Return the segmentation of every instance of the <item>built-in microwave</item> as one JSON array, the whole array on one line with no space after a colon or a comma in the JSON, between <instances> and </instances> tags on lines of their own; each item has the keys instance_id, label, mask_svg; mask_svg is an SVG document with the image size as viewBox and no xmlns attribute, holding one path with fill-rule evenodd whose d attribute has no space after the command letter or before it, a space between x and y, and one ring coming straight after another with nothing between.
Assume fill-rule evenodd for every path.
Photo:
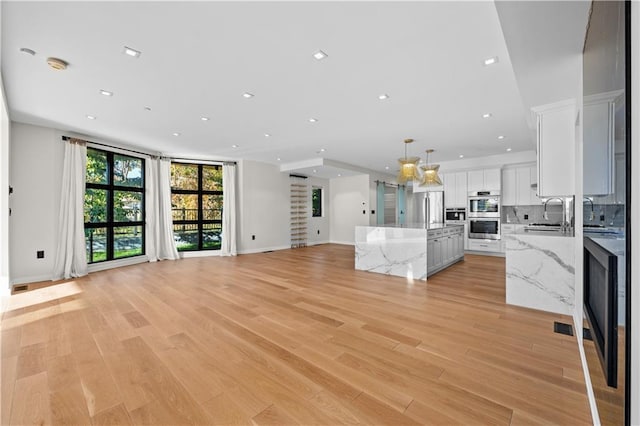
<instances>
[{"instance_id":1,"label":"built-in microwave","mask_svg":"<svg viewBox=\"0 0 640 426\"><path fill-rule=\"evenodd\" d=\"M446 208L445 211L445 222L464 222L466 218L466 212L464 208Z\"/></svg>"},{"instance_id":2,"label":"built-in microwave","mask_svg":"<svg viewBox=\"0 0 640 426\"><path fill-rule=\"evenodd\" d=\"M500 217L500 196L499 192L491 191L477 191L469 194L468 201L468 205L469 217Z\"/></svg>"},{"instance_id":3,"label":"built-in microwave","mask_svg":"<svg viewBox=\"0 0 640 426\"><path fill-rule=\"evenodd\" d=\"M469 238L474 239L485 239L500 240L500 218L469 218Z\"/></svg>"}]
</instances>

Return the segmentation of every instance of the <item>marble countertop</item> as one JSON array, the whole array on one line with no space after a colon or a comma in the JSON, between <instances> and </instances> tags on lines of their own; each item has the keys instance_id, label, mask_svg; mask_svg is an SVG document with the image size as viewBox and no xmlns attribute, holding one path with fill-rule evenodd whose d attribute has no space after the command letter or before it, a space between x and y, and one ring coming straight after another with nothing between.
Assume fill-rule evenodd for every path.
<instances>
[{"instance_id":1,"label":"marble countertop","mask_svg":"<svg viewBox=\"0 0 640 426\"><path fill-rule=\"evenodd\" d=\"M383 225L370 225L370 227L391 228L419 229L425 229L429 230L449 228L462 227L465 225L463 224L453 224L449 223L447 224L443 223L431 224L419 224L411 223L409 224L403 224L395 225L391 224Z\"/></svg>"}]
</instances>

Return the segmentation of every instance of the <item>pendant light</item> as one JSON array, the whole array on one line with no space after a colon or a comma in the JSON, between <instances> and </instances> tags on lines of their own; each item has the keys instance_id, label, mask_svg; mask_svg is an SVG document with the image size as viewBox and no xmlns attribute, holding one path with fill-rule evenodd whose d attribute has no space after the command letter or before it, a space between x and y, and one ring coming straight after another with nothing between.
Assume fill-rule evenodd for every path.
<instances>
[{"instance_id":1,"label":"pendant light","mask_svg":"<svg viewBox=\"0 0 640 426\"><path fill-rule=\"evenodd\" d=\"M398 159L400 166L400 170L397 179L398 183L401 184L420 179L418 172L418 167L419 157L407 157L407 148L408 144L412 143L413 139L404 139L405 147L405 157Z\"/></svg>"},{"instance_id":2,"label":"pendant light","mask_svg":"<svg viewBox=\"0 0 640 426\"><path fill-rule=\"evenodd\" d=\"M420 167L423 171L422 180L420 184L421 187L438 186L442 186L442 181L438 175L438 171L440 166L439 164L429 164L429 158L430 154L434 152L433 148L426 151L427 155L426 160L426 164Z\"/></svg>"}]
</instances>

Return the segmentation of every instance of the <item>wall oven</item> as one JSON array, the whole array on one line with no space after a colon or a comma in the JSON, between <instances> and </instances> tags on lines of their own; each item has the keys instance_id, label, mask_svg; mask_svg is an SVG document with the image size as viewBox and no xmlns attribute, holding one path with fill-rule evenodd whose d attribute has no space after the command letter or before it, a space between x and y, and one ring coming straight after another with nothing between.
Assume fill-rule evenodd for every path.
<instances>
[{"instance_id":1,"label":"wall oven","mask_svg":"<svg viewBox=\"0 0 640 426\"><path fill-rule=\"evenodd\" d=\"M479 191L470 193L468 199L468 206L469 218L478 217L500 217L500 194L496 191Z\"/></svg>"},{"instance_id":2,"label":"wall oven","mask_svg":"<svg viewBox=\"0 0 640 426\"><path fill-rule=\"evenodd\" d=\"M499 216L494 218L469 218L469 238L474 239L483 239L500 240L500 220Z\"/></svg>"}]
</instances>

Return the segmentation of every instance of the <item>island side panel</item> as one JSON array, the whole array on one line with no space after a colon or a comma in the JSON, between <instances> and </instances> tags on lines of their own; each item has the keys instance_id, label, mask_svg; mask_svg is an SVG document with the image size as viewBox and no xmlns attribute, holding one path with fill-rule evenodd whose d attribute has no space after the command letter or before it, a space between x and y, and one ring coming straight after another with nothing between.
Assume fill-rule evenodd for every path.
<instances>
[{"instance_id":1,"label":"island side panel","mask_svg":"<svg viewBox=\"0 0 640 426\"><path fill-rule=\"evenodd\" d=\"M574 307L574 277L575 273L574 246L574 237L533 236L522 234L505 235L506 245L506 302L510 304L527 307L560 314L573 315Z\"/></svg>"},{"instance_id":2,"label":"island side panel","mask_svg":"<svg viewBox=\"0 0 640 426\"><path fill-rule=\"evenodd\" d=\"M409 279L427 280L427 233L426 229L357 226L355 230L355 269L397 276Z\"/></svg>"}]
</instances>

